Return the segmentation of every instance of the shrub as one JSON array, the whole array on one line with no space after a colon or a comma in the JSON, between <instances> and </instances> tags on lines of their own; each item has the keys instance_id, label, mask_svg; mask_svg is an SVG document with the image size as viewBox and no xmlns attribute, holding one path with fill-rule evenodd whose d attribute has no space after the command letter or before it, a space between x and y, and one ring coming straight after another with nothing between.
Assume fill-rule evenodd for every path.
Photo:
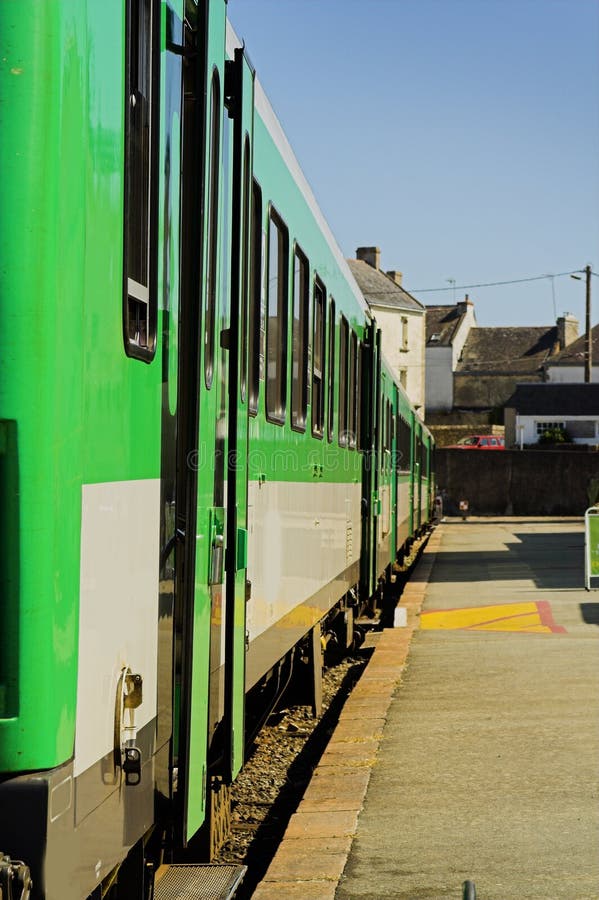
<instances>
[{"instance_id":1,"label":"shrub","mask_svg":"<svg viewBox=\"0 0 599 900\"><path fill-rule=\"evenodd\" d=\"M548 429L541 434L538 439L538 443L545 444L570 443L573 441L572 440L566 429L556 426L556 427Z\"/></svg>"}]
</instances>

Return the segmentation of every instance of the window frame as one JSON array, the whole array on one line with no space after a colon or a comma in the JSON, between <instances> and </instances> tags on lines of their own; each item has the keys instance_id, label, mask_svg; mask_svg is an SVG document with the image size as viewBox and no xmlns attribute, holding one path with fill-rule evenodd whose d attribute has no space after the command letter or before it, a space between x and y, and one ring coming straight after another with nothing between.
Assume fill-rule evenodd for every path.
<instances>
[{"instance_id":1,"label":"window frame","mask_svg":"<svg viewBox=\"0 0 599 900\"><path fill-rule=\"evenodd\" d=\"M338 394L339 398L338 411L338 441L340 447L348 447L347 421L348 417L347 377L349 352L349 322L342 313L340 319L340 333L339 354L338 377Z\"/></svg>"},{"instance_id":2,"label":"window frame","mask_svg":"<svg viewBox=\"0 0 599 900\"><path fill-rule=\"evenodd\" d=\"M206 253L206 266L204 312L204 376L206 389L210 390L213 382L215 365L215 355L216 317L218 282L219 216L222 127L221 129L223 112L221 104L220 76L218 68L214 65L210 82L209 97L209 137L208 168L206 184L206 196L208 207L206 211L207 230Z\"/></svg>"},{"instance_id":3,"label":"window frame","mask_svg":"<svg viewBox=\"0 0 599 900\"><path fill-rule=\"evenodd\" d=\"M252 190L251 222L250 227L250 263L248 305L248 407L249 415L255 417L258 412L260 389L260 365L262 349L261 335L262 315L263 257L262 226L262 213L263 207L262 190L260 185L254 177L251 184Z\"/></svg>"},{"instance_id":4,"label":"window frame","mask_svg":"<svg viewBox=\"0 0 599 900\"><path fill-rule=\"evenodd\" d=\"M310 266L308 258L296 241L294 241L293 252L292 307L291 325L292 331L291 376L291 429L305 434L307 418L309 366L310 281ZM301 296L299 300L300 308L300 315L297 319L302 340L296 344L295 337L297 288L296 273L296 263L299 263L300 271L303 267L303 276L300 280ZM295 362L296 346L298 355L298 377L296 386L295 369Z\"/></svg>"},{"instance_id":5,"label":"window frame","mask_svg":"<svg viewBox=\"0 0 599 900\"><path fill-rule=\"evenodd\" d=\"M354 330L350 329L349 341L348 364L348 396L347 405L348 443L349 449L357 449L357 336Z\"/></svg>"},{"instance_id":6,"label":"window frame","mask_svg":"<svg viewBox=\"0 0 599 900\"><path fill-rule=\"evenodd\" d=\"M328 312L328 358L327 381L328 404L327 413L327 435L329 444L334 440L335 388L335 369L336 355L335 351L336 333L336 304L334 298L329 295Z\"/></svg>"},{"instance_id":7,"label":"window frame","mask_svg":"<svg viewBox=\"0 0 599 900\"><path fill-rule=\"evenodd\" d=\"M326 365L327 347L326 334L327 294L325 285L315 273L312 289L312 367L311 390L311 406L312 436L319 439L323 438L326 417L325 413L326 393L325 389L326 379ZM317 305L320 309L320 333L317 335ZM320 371L316 367L318 343L320 347ZM317 304L317 293L321 299Z\"/></svg>"},{"instance_id":8,"label":"window frame","mask_svg":"<svg viewBox=\"0 0 599 900\"><path fill-rule=\"evenodd\" d=\"M243 192L242 209L241 298L240 385L240 401L245 404L248 394L248 361L249 347L248 322L250 279L250 261L252 190L251 154L250 137L246 131L244 139L243 154Z\"/></svg>"},{"instance_id":9,"label":"window frame","mask_svg":"<svg viewBox=\"0 0 599 900\"><path fill-rule=\"evenodd\" d=\"M268 213L266 271L267 275L266 304L266 351L265 355L266 375L266 420L281 426L286 422L287 397L287 356L289 269L289 232L286 224L274 205L270 202ZM275 359L277 366L274 380L269 374L271 341L271 279L272 227L276 228L278 236L277 249L277 288L276 301L277 319L280 323L278 330ZM273 380L277 389L278 397L272 398Z\"/></svg>"},{"instance_id":10,"label":"window frame","mask_svg":"<svg viewBox=\"0 0 599 900\"><path fill-rule=\"evenodd\" d=\"M122 321L124 349L128 357L150 363L156 355L157 341L157 270L158 184L159 84L158 72L160 23L153 0L127 0L125 14L125 45L126 61L124 101L123 212L123 268ZM141 281L130 277L134 262L134 241L135 225L143 227L145 218L145 239L140 242ZM132 194L135 188L133 173L141 169L140 198L136 202ZM141 315L145 324L145 341L139 340ZM131 332L134 315L138 328L136 332L138 339L132 337ZM149 35L141 33L142 22L148 25ZM133 120L142 117L141 125L135 128ZM139 110L139 96L146 101ZM135 21L139 27L133 35ZM148 98L142 90L147 89ZM148 115L143 118L144 109ZM138 237L142 229L138 227Z\"/></svg>"},{"instance_id":11,"label":"window frame","mask_svg":"<svg viewBox=\"0 0 599 900\"><path fill-rule=\"evenodd\" d=\"M397 425L397 467L400 473L410 473L412 465L412 430L408 421L399 412L397 418L399 421ZM404 450L406 459L404 464Z\"/></svg>"}]
</instances>

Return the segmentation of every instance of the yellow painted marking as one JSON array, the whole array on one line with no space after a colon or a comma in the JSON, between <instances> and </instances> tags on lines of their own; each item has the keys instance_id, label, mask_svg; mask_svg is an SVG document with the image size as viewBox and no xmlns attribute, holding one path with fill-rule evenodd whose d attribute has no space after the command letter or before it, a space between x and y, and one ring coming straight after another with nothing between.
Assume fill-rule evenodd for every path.
<instances>
[{"instance_id":1,"label":"yellow painted marking","mask_svg":"<svg viewBox=\"0 0 599 900\"><path fill-rule=\"evenodd\" d=\"M547 634L565 631L562 627L554 625L548 603L531 601L519 603L474 607L446 610L436 610L421 613L421 628L431 630L454 630L461 629L497 632L517 632Z\"/></svg>"}]
</instances>

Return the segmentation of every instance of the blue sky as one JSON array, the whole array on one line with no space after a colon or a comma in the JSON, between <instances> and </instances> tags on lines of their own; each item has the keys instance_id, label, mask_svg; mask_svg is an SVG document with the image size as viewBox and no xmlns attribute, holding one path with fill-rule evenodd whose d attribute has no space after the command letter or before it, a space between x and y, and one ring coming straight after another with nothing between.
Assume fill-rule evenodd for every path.
<instances>
[{"instance_id":1,"label":"blue sky","mask_svg":"<svg viewBox=\"0 0 599 900\"><path fill-rule=\"evenodd\" d=\"M464 296L458 286L569 272L589 264L599 271L599 0L229 0L228 14L248 53L344 255L353 256L358 245L379 245L383 268L404 271L404 286L425 303L452 303L454 278L456 300ZM480 325L547 325L566 310L578 316L584 331L584 283L563 277L549 279L510 286L468 289ZM599 277L592 277L594 323L599 321ZM419 293L424 288L448 287L445 293Z\"/></svg>"}]
</instances>

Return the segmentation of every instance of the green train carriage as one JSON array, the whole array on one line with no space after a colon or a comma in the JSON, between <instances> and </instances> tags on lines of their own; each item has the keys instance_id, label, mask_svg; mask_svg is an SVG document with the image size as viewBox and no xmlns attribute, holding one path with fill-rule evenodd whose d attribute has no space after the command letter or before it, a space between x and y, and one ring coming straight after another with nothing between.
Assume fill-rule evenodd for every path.
<instances>
[{"instance_id":1,"label":"green train carriage","mask_svg":"<svg viewBox=\"0 0 599 900\"><path fill-rule=\"evenodd\" d=\"M6 553L0 635L0 851L30 866L36 898L82 898L110 890L148 895L159 854L172 861L197 834L243 764L247 693L292 659L299 640L315 645L326 622L341 614L350 641L352 613L367 604L401 546L406 517L395 527L394 507L405 505L390 454L399 390L380 357L380 337L243 51L226 22L224 1L60 0L48 5L5 0L0 9L3 66L0 70L0 179L4 189L0 222L0 467L2 536ZM425 523L422 505L409 534Z\"/></svg>"}]
</instances>

